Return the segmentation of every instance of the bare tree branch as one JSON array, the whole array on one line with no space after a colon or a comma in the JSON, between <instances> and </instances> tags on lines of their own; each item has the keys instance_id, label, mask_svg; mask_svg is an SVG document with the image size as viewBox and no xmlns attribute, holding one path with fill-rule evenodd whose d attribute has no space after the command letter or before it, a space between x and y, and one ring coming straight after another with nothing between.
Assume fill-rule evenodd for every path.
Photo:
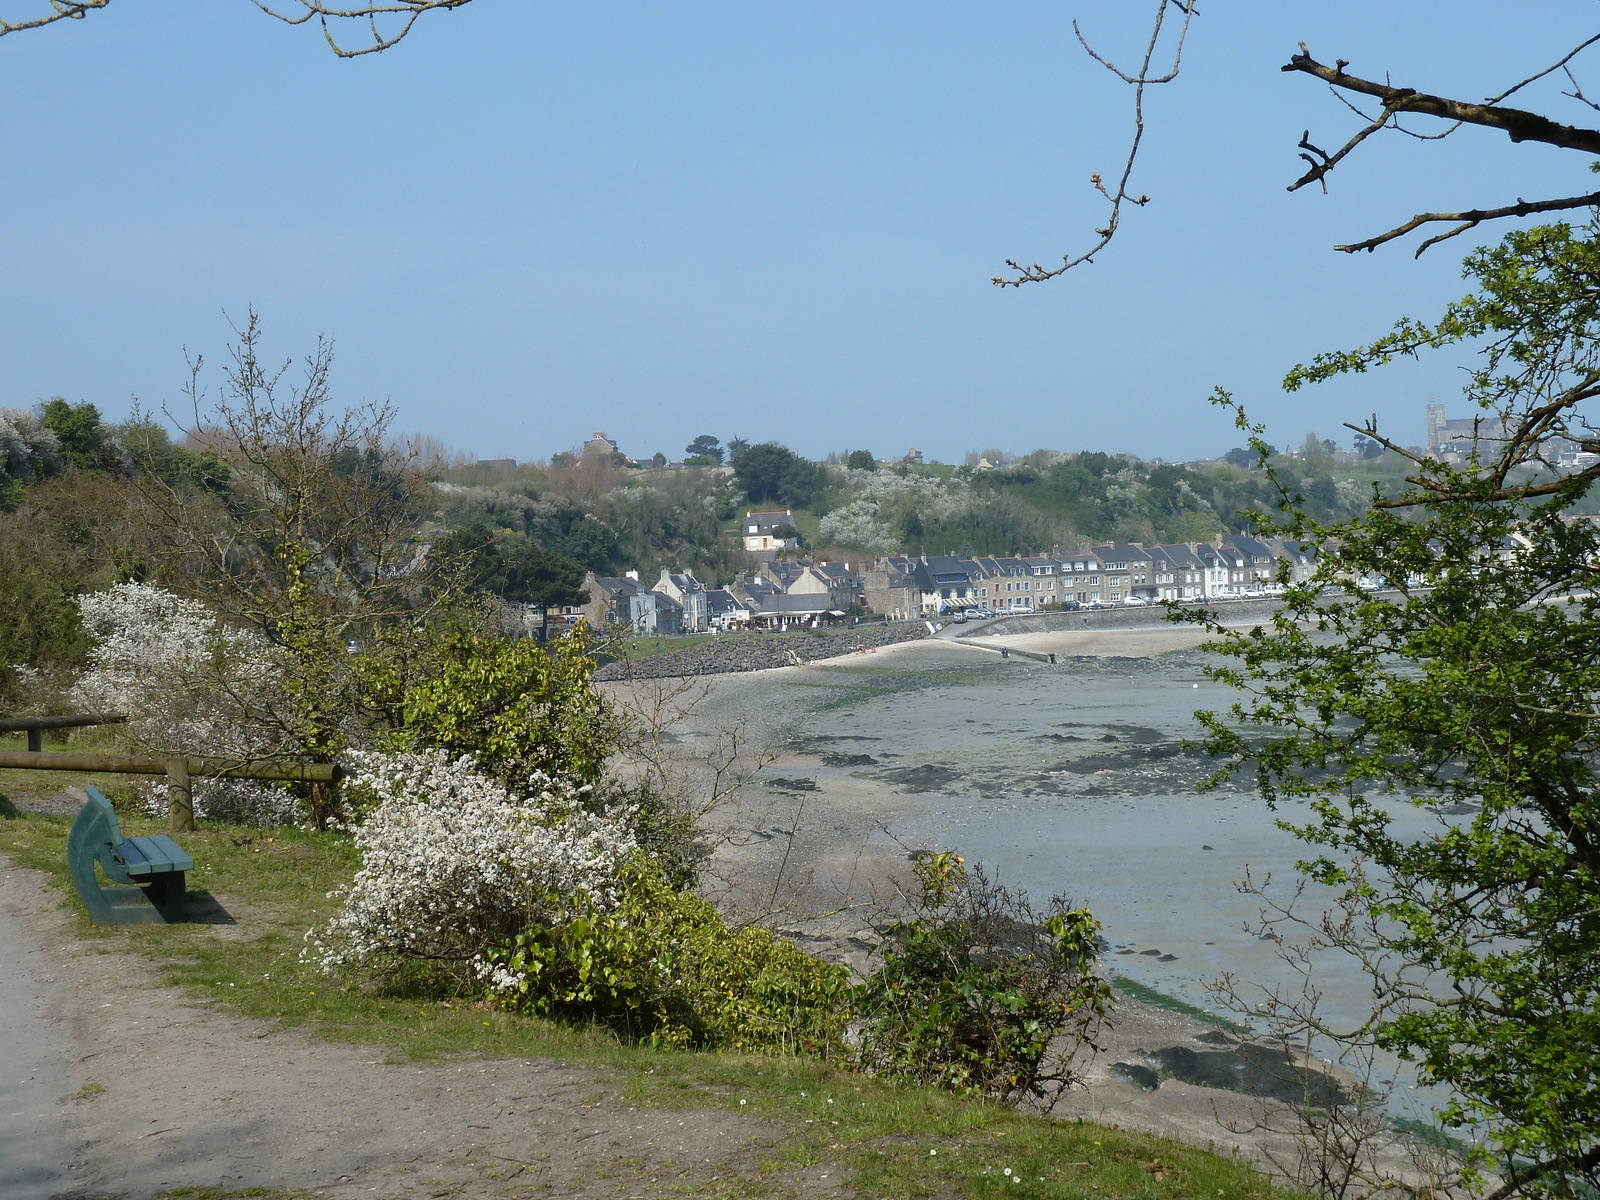
<instances>
[{"instance_id":1,"label":"bare tree branch","mask_svg":"<svg viewBox=\"0 0 1600 1200\"><path fill-rule=\"evenodd\" d=\"M290 25L298 25L314 20L319 22L329 47L339 57L350 58L387 50L403 39L420 16L427 12L459 9L472 0L380 0L376 3L326 4L316 0L287 0L305 11L281 11L266 0L251 0L264 12ZM334 36L335 22L364 21L371 42L353 46L343 43ZM385 34L379 23L379 17L393 17L397 23Z\"/></svg>"},{"instance_id":2,"label":"bare tree branch","mask_svg":"<svg viewBox=\"0 0 1600 1200\"><path fill-rule=\"evenodd\" d=\"M1386 110L1417 113L1502 130L1515 142L1534 141L1600 155L1600 131L1560 124L1538 114L1493 103L1469 103L1364 79L1345 73L1343 59L1331 68L1314 60L1302 42L1301 50L1280 70L1310 74L1336 87L1375 97L1384 103Z\"/></svg>"},{"instance_id":3,"label":"bare tree branch","mask_svg":"<svg viewBox=\"0 0 1600 1200\"><path fill-rule=\"evenodd\" d=\"M1110 210L1105 224L1095 230L1098 240L1088 250L1078 254L1064 256L1060 266L1048 269L1037 263L1025 267L1015 260L1006 259L1006 265L1014 273L1011 277L995 276L991 282L998 287L1020 287L1023 283L1045 281L1093 259L1114 237L1119 227L1123 203L1142 206L1149 202L1149 196L1130 194L1128 187L1144 132L1144 94L1146 86L1172 82L1179 73L1184 45L1195 10L1193 0L1158 0L1152 31L1138 70L1131 73L1121 69L1093 49L1074 20L1074 33L1089 56L1134 89L1134 133L1115 190L1107 189L1099 172L1090 176L1091 185L1109 202ZM1152 75L1152 65L1159 46L1162 29L1170 7L1176 7L1184 16L1173 50L1170 68L1164 74Z\"/></svg>"},{"instance_id":4,"label":"bare tree branch","mask_svg":"<svg viewBox=\"0 0 1600 1200\"><path fill-rule=\"evenodd\" d=\"M1430 141L1447 136L1465 124L1502 130L1515 142L1534 141L1600 156L1600 130L1566 125L1526 110L1504 106L1500 101L1557 71L1564 72L1575 90L1565 94L1595 108L1584 96L1568 65L1577 55L1600 41L1599 33L1579 43L1557 61L1482 103L1466 102L1347 74L1347 61L1339 58L1332 67L1314 60L1304 42L1282 71L1309 74L1328 83L1337 98L1368 122L1334 154L1328 154L1311 143L1306 130L1298 146L1309 170L1287 187L1290 192L1316 181L1327 191L1326 176L1359 145L1374 133L1387 128ZM1418 214L1408 221L1372 238L1334 247L1341 252L1369 251L1432 223L1451 223L1455 227L1421 241L1415 255L1488 221L1600 205L1600 191L1566 198L1530 201L1519 198L1514 204ZM1444 132L1427 136L1400 126L1398 117L1409 112L1453 122ZM1375 97L1383 103L1380 114L1370 117L1349 101L1344 92Z\"/></svg>"},{"instance_id":5,"label":"bare tree branch","mask_svg":"<svg viewBox=\"0 0 1600 1200\"><path fill-rule=\"evenodd\" d=\"M1348 253L1374 249L1378 246L1405 235L1426 224L1444 222L1459 222L1458 228L1430 238L1419 245L1414 256L1419 256L1429 247L1475 227L1483 221L1515 216L1524 216L1544 212L1561 211L1600 205L1600 191L1578 196L1534 202L1519 200L1515 203L1495 208L1418 214L1400 226L1360 242L1335 246L1336 250Z\"/></svg>"},{"instance_id":6,"label":"bare tree branch","mask_svg":"<svg viewBox=\"0 0 1600 1200\"><path fill-rule=\"evenodd\" d=\"M110 0L48 0L48 12L36 17L18 21L0 20L0 36L41 27L65 19L81 19L90 11L106 7Z\"/></svg>"},{"instance_id":7,"label":"bare tree branch","mask_svg":"<svg viewBox=\"0 0 1600 1200\"><path fill-rule=\"evenodd\" d=\"M250 0L263 12L290 25L300 25L314 20L320 23L327 43L337 56L349 58L383 51L395 45L407 35L418 18L427 12L462 8L472 0L378 0L366 3L327 4L317 0L285 0L276 6L268 0ZM44 0L46 11L35 17L21 20L0 20L0 36L43 27L64 19L82 19L89 11L104 9L111 0ZM333 32L347 22L363 22L366 30L358 42L344 42Z\"/></svg>"}]
</instances>

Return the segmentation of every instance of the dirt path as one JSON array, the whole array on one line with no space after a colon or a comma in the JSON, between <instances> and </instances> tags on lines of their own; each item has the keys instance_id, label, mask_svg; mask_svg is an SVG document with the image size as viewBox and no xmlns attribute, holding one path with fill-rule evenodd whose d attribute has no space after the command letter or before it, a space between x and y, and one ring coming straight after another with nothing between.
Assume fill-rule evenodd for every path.
<instances>
[{"instance_id":1,"label":"dirt path","mask_svg":"<svg viewBox=\"0 0 1600 1200\"><path fill-rule=\"evenodd\" d=\"M317 1197L582 1197L655 1196L679 1181L745 1174L782 1130L771 1123L715 1111L636 1110L620 1100L616 1082L596 1072L535 1060L386 1065L381 1050L326 1041L234 1016L165 986L151 985L147 960L84 943L44 875L0 860L0 1113L0 1195L9 1200L119 1196L137 1200L179 1187L307 1189ZM798 1195L843 1195L836 1182L799 1181Z\"/></svg>"}]
</instances>

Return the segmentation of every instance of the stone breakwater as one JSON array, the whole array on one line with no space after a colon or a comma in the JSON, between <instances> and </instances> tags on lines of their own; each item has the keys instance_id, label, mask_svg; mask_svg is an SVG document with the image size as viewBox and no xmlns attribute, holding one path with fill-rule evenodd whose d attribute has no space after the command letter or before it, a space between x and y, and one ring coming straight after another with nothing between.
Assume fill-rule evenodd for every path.
<instances>
[{"instance_id":1,"label":"stone breakwater","mask_svg":"<svg viewBox=\"0 0 1600 1200\"><path fill-rule=\"evenodd\" d=\"M997 618L960 625L949 624L943 632L948 636L970 638L991 635L1129 630L1180 626L1168 621L1166 608L1160 606L1120 607L1098 610L1057 611ZM1282 604L1275 599L1218 602L1210 607L1217 620L1224 625L1267 624Z\"/></svg>"},{"instance_id":2,"label":"stone breakwater","mask_svg":"<svg viewBox=\"0 0 1600 1200\"><path fill-rule=\"evenodd\" d=\"M793 665L796 657L803 663L841 656L862 649L871 649L929 637L928 627L919 622L797 635L721 635L707 637L703 643L686 649L602 665L595 674L598 680L612 680L677 677L746 672Z\"/></svg>"}]
</instances>

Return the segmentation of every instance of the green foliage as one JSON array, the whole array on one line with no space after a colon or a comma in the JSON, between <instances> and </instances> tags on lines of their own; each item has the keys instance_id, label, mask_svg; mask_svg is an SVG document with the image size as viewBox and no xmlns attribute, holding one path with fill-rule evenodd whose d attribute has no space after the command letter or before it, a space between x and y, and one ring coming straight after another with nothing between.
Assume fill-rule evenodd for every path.
<instances>
[{"instance_id":1,"label":"green foliage","mask_svg":"<svg viewBox=\"0 0 1600 1200\"><path fill-rule=\"evenodd\" d=\"M523 788L536 772L581 785L596 785L622 734L618 720L594 685L590 646L580 635L561 638L546 648L530 639L509 639L458 627L430 633L425 642L403 637L401 647L381 646L357 658L370 696L391 729L394 749L433 748L474 757L481 772L510 788Z\"/></svg>"},{"instance_id":2,"label":"green foliage","mask_svg":"<svg viewBox=\"0 0 1600 1200\"><path fill-rule=\"evenodd\" d=\"M852 470L866 470L871 471L876 470L878 466L877 461L869 450L856 450L849 453L844 464Z\"/></svg>"},{"instance_id":3,"label":"green foliage","mask_svg":"<svg viewBox=\"0 0 1600 1200\"><path fill-rule=\"evenodd\" d=\"M117 457L107 438L107 430L97 406L87 402L72 405L63 398L55 397L40 405L42 424L59 438L62 458L80 469L106 469L116 464Z\"/></svg>"},{"instance_id":4,"label":"green foliage","mask_svg":"<svg viewBox=\"0 0 1600 1200\"><path fill-rule=\"evenodd\" d=\"M627 1039L664 1047L823 1054L839 1044L848 1014L847 972L801 951L767 931L754 927L732 930L707 902L672 888L653 864L641 861L634 870L620 904L606 911L587 910L558 925L530 928L493 956L493 961L521 981L505 998L510 1005L541 1015L602 1023Z\"/></svg>"},{"instance_id":5,"label":"green foliage","mask_svg":"<svg viewBox=\"0 0 1600 1200\"><path fill-rule=\"evenodd\" d=\"M732 460L736 481L752 503L780 502L799 507L809 504L817 490L819 467L773 441L750 446Z\"/></svg>"},{"instance_id":6,"label":"green foliage","mask_svg":"<svg viewBox=\"0 0 1600 1200\"><path fill-rule=\"evenodd\" d=\"M1215 629L1228 663L1211 674L1246 691L1227 714L1202 714L1208 750L1228 760L1217 780L1249 770L1269 804L1306 800L1306 820L1284 824L1312 848L1303 870L1338 896L1333 914L1301 917L1321 939L1354 955L1373 978L1370 1018L1342 1035L1353 1047L1377 1046L1418 1064L1422 1077L1448 1088L1447 1125L1473 1130L1513 1191L1565 1196L1600 1186L1600 639L1600 596L1592 590L1600 530L1564 513L1592 487L1583 475L1552 481L1547 496L1518 495L1505 485L1520 439L1514 437L1462 467L1419 461L1412 492L1351 521L1318 523L1288 496L1274 531L1323 547L1314 579L1288 592L1270 630L1246 635ZM1365 350L1323 356L1289 374L1291 387L1467 338L1483 338L1483 357L1468 379L1467 393L1518 427L1593 393L1600 245L1557 226L1517 232L1466 260L1481 288L1431 325L1408 320ZM1408 804L1438 815L1438 826L1421 838L1396 829L1395 809ZM1395 584L1398 594L1368 594L1363 583ZM1305 1028L1319 1028L1314 1014L1292 1012Z\"/></svg>"},{"instance_id":7,"label":"green foliage","mask_svg":"<svg viewBox=\"0 0 1600 1200\"><path fill-rule=\"evenodd\" d=\"M1075 1078L1072 1056L1091 1039L1111 995L1108 985L1093 973L1098 925L1085 909L1070 909L1058 898L1040 915L1023 899L948 852L921 856L915 867L920 890L910 915L889 930L890 940L882 947L883 967L855 990L855 1003L863 1022L857 1060L869 1070L1014 1103L1037 1097L1051 1105Z\"/></svg>"},{"instance_id":8,"label":"green foliage","mask_svg":"<svg viewBox=\"0 0 1600 1200\"><path fill-rule=\"evenodd\" d=\"M589 597L582 584L585 575L584 566L561 554L543 549L528 538L516 535L498 536L481 523L451 532L435 544L434 552L457 566L467 587L496 595L509 602L527 604L541 609L586 603Z\"/></svg>"},{"instance_id":9,"label":"green foliage","mask_svg":"<svg viewBox=\"0 0 1600 1200\"><path fill-rule=\"evenodd\" d=\"M75 601L86 582L87 568L83 555L62 537L60 528L36 510L24 509L0 515L0 624L0 706L14 704L23 694L27 670L50 672L79 663L87 647Z\"/></svg>"},{"instance_id":10,"label":"green foliage","mask_svg":"<svg viewBox=\"0 0 1600 1200\"><path fill-rule=\"evenodd\" d=\"M706 461L693 465L720 465L724 458L724 450L717 438L708 434L698 436L685 447L686 454L692 458ZM686 465L690 460L686 459Z\"/></svg>"}]
</instances>

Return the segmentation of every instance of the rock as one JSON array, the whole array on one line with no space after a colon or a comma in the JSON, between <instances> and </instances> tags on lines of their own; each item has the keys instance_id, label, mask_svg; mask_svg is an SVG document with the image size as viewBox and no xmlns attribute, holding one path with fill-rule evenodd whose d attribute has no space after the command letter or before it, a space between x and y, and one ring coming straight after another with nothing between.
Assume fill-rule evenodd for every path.
<instances>
[{"instance_id":1,"label":"rock","mask_svg":"<svg viewBox=\"0 0 1600 1200\"><path fill-rule=\"evenodd\" d=\"M1119 1061L1112 1064L1110 1070L1113 1075L1126 1081L1147 1092L1158 1090L1160 1083L1160 1077L1155 1071L1148 1067Z\"/></svg>"}]
</instances>

